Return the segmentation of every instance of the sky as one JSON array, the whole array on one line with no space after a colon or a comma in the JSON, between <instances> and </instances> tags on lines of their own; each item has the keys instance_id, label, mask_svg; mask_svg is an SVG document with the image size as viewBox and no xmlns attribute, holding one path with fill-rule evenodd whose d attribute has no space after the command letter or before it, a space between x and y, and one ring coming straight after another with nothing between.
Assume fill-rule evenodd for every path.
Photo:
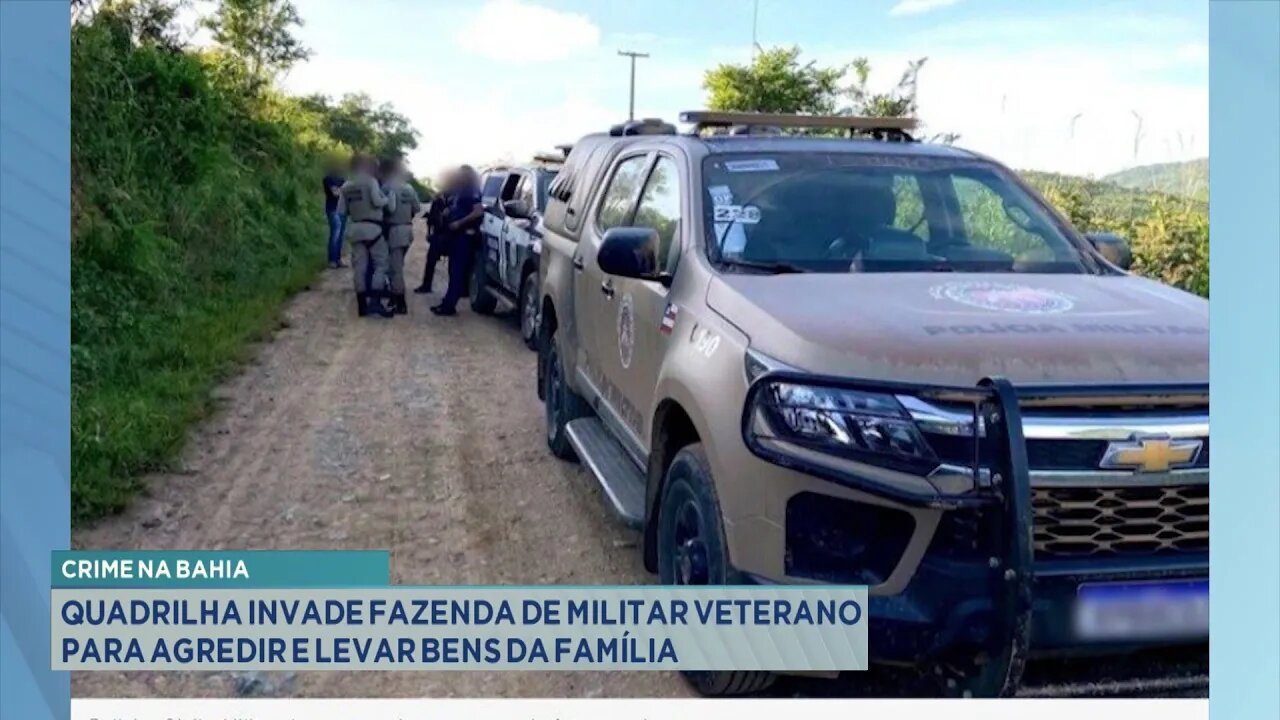
<instances>
[{"instance_id":1,"label":"sky","mask_svg":"<svg viewBox=\"0 0 1280 720\"><path fill-rule=\"evenodd\" d=\"M872 64L871 87L890 88L911 58L928 57L919 80L919 113L929 132L956 132L959 146L987 154L1013 167L1097 176L1135 165L1203 157L1208 154L1207 3L1195 0L758 0L757 41L762 47L798 45L807 59L834 66L864 55ZM637 61L636 115L675 120L679 112L704 106L703 73L718 64L747 62L752 54L753 0L359 0L295 0L305 24L299 35L315 54L282 79L290 92L340 94L362 90L404 112L423 135L409 161L417 174L431 174L446 166L523 158L626 119L629 62L616 54L621 49L650 53Z\"/></svg>"}]
</instances>

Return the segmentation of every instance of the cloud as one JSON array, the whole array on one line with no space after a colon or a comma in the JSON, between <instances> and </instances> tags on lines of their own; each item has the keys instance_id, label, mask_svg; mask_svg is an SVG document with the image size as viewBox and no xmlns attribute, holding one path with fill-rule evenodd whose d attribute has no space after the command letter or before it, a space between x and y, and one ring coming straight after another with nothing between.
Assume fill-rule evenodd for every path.
<instances>
[{"instance_id":1,"label":"cloud","mask_svg":"<svg viewBox=\"0 0 1280 720\"><path fill-rule=\"evenodd\" d=\"M931 132L959 132L959 145L987 154L1015 168L1048 170L1086 175L1099 175L1133 165L1194 158L1207 154L1208 124L1207 76L1203 82L1177 82L1150 77L1137 66L1163 67L1180 62L1181 49L1171 47L1165 55L1149 49L1139 58L1131 51L1108 52L1065 47L1021 54L1015 63L1003 52L939 52L931 57L919 80L920 114ZM880 61L872 57L873 66L897 70L906 60Z\"/></svg>"},{"instance_id":2,"label":"cloud","mask_svg":"<svg viewBox=\"0 0 1280 720\"><path fill-rule=\"evenodd\" d=\"M601 34L599 27L586 15L559 11L519 0L488 0L457 34L457 43L469 52L488 59L505 62L544 62L564 59L599 45Z\"/></svg>"},{"instance_id":3,"label":"cloud","mask_svg":"<svg viewBox=\"0 0 1280 720\"><path fill-rule=\"evenodd\" d=\"M888 13L892 16L904 16L921 14L952 5L956 4L960 0L901 0L897 4L892 7Z\"/></svg>"}]
</instances>

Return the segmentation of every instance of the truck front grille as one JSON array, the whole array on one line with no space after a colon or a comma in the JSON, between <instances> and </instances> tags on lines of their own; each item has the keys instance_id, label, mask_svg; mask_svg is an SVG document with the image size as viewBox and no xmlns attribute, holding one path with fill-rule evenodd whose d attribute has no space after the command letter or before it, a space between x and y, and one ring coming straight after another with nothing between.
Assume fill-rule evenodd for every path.
<instances>
[{"instance_id":1,"label":"truck front grille","mask_svg":"<svg viewBox=\"0 0 1280 720\"><path fill-rule=\"evenodd\" d=\"M1037 487L1032 489L1034 524L1033 544L1037 559L1054 559L1206 552L1209 544L1209 486L1205 483L1149 487Z\"/></svg>"}]
</instances>

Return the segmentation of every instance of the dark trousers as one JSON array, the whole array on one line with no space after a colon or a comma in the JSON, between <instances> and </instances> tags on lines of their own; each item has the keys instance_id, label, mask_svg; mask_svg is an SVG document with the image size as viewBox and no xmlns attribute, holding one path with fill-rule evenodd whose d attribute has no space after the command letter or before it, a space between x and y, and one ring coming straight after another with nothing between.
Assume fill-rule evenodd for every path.
<instances>
[{"instance_id":1,"label":"dark trousers","mask_svg":"<svg viewBox=\"0 0 1280 720\"><path fill-rule=\"evenodd\" d=\"M430 293L436 269L440 260L445 254L446 244L447 240L444 238L438 238L430 241L428 247L421 285Z\"/></svg>"},{"instance_id":2,"label":"dark trousers","mask_svg":"<svg viewBox=\"0 0 1280 720\"><path fill-rule=\"evenodd\" d=\"M445 309L451 311L455 309L457 303L463 295L468 293L468 282L472 264L473 251L469 235L458 235L449 238L450 248L449 252L448 275L449 280L446 292L441 302L441 306Z\"/></svg>"}]
</instances>

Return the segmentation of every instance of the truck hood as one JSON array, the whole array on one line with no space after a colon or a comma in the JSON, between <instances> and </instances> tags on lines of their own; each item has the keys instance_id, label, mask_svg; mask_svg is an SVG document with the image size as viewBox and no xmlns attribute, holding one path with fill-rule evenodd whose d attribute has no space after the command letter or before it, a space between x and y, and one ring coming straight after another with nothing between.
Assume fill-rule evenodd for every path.
<instances>
[{"instance_id":1,"label":"truck hood","mask_svg":"<svg viewBox=\"0 0 1280 720\"><path fill-rule=\"evenodd\" d=\"M969 386L988 376L1002 376L1016 383L1049 383L1208 382L1208 301L1136 276L902 273L830 274L807 273L772 275L731 274L715 277L708 288L708 305L751 338L751 347L803 371L860 378Z\"/></svg>"}]
</instances>

